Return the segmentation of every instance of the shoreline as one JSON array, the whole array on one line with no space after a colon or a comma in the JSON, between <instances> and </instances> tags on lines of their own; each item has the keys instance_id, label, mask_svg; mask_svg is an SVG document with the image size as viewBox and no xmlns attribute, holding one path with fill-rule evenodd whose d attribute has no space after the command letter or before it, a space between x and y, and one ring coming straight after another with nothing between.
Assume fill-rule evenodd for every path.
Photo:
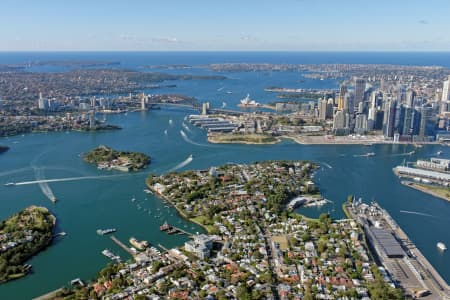
<instances>
[{"instance_id":1,"label":"shoreline","mask_svg":"<svg viewBox=\"0 0 450 300\"><path fill-rule=\"evenodd\" d=\"M156 197L162 199L166 201L173 207L182 218L186 220L196 224L203 228L208 234L210 232L206 226L206 225L201 224L193 219L186 216L186 214L177 207L174 204L169 198L159 193L155 190L154 190L152 186L147 183L147 179L145 182L145 183L148 189L151 190Z\"/></svg>"},{"instance_id":2,"label":"shoreline","mask_svg":"<svg viewBox=\"0 0 450 300\"><path fill-rule=\"evenodd\" d=\"M450 198L440 194L428 189L425 187L419 184L412 182L406 182L402 181L401 184L403 185L411 188L422 192L443 200L449 201L450 203Z\"/></svg>"},{"instance_id":3,"label":"shoreline","mask_svg":"<svg viewBox=\"0 0 450 300\"><path fill-rule=\"evenodd\" d=\"M377 139L375 140L368 140L338 139L325 139L326 135L316 136L297 136L281 135L274 137L276 141L266 142L258 142L239 140L226 141L222 141L214 139L214 136L208 136L207 141L212 144L232 144L255 145L272 145L280 143L284 139L291 140L298 144L303 145L361 145L365 146L380 145L384 144L387 145L411 145L415 146L420 145L420 146L427 145L445 145L440 142L397 142L386 140ZM305 140L306 137L309 140Z\"/></svg>"},{"instance_id":4,"label":"shoreline","mask_svg":"<svg viewBox=\"0 0 450 300\"><path fill-rule=\"evenodd\" d=\"M270 142L263 142L245 141L239 140L229 141L225 141L215 140L213 135L212 137L208 136L207 139L208 142L212 144L235 144L254 145L273 145L277 144L281 142L281 138L277 137L275 137L275 140Z\"/></svg>"}]
</instances>

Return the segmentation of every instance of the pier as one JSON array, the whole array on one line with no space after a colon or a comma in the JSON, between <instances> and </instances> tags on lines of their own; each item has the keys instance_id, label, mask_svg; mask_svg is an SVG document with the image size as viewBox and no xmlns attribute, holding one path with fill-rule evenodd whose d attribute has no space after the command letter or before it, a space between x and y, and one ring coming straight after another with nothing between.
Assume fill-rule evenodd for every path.
<instances>
[{"instance_id":1,"label":"pier","mask_svg":"<svg viewBox=\"0 0 450 300\"><path fill-rule=\"evenodd\" d=\"M160 244L156 245L164 251L164 252L168 252L170 250L168 249L167 248Z\"/></svg>"},{"instance_id":2,"label":"pier","mask_svg":"<svg viewBox=\"0 0 450 300\"><path fill-rule=\"evenodd\" d=\"M170 225L166 222L164 224L160 226L160 231L163 231L169 234L176 234L176 233L180 234L184 234L190 237L193 237L193 234L182 229L178 227Z\"/></svg>"},{"instance_id":3,"label":"pier","mask_svg":"<svg viewBox=\"0 0 450 300\"><path fill-rule=\"evenodd\" d=\"M111 236L111 240L114 242L120 247L128 253L133 257L135 257L136 254L128 247L119 240L114 236Z\"/></svg>"}]
</instances>

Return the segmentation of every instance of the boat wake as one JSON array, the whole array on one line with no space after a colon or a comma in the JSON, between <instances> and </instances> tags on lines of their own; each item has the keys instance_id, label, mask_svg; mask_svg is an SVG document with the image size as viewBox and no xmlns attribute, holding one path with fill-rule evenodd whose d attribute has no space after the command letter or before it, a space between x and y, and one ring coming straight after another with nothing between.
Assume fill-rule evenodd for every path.
<instances>
[{"instance_id":1,"label":"boat wake","mask_svg":"<svg viewBox=\"0 0 450 300\"><path fill-rule=\"evenodd\" d=\"M202 147L210 147L209 145L197 143L193 141L190 139L189 138L183 130L180 130L180 133L183 139L187 142L193 145L199 146Z\"/></svg>"},{"instance_id":2,"label":"boat wake","mask_svg":"<svg viewBox=\"0 0 450 300\"><path fill-rule=\"evenodd\" d=\"M330 169L332 169L332 166L325 162L323 162L319 161L319 164L321 164L325 166Z\"/></svg>"},{"instance_id":3,"label":"boat wake","mask_svg":"<svg viewBox=\"0 0 450 300\"><path fill-rule=\"evenodd\" d=\"M189 132L192 133L191 129L184 123L182 123L183 128Z\"/></svg>"},{"instance_id":4,"label":"boat wake","mask_svg":"<svg viewBox=\"0 0 450 300\"><path fill-rule=\"evenodd\" d=\"M425 213L418 212L414 211L400 210L401 213L410 214L418 215L428 217L436 218L435 216Z\"/></svg>"},{"instance_id":5,"label":"boat wake","mask_svg":"<svg viewBox=\"0 0 450 300\"><path fill-rule=\"evenodd\" d=\"M44 173L42 168L34 167L33 168L35 172L35 176L37 181L42 181L38 183L41 190L46 197L53 202L57 201L52 190L48 184L45 180L45 178Z\"/></svg>"},{"instance_id":6,"label":"boat wake","mask_svg":"<svg viewBox=\"0 0 450 300\"><path fill-rule=\"evenodd\" d=\"M406 153L392 154L392 156L410 156L414 154L415 152L414 150Z\"/></svg>"},{"instance_id":7,"label":"boat wake","mask_svg":"<svg viewBox=\"0 0 450 300\"><path fill-rule=\"evenodd\" d=\"M112 175L98 176L93 176L73 177L66 178L48 179L43 179L31 181L16 182L15 184L16 186L25 185L37 184L44 183L58 182L75 181L92 179L96 180L97 179L99 180L104 179L108 179L116 177L131 176L128 174L120 174L116 175Z\"/></svg>"},{"instance_id":8,"label":"boat wake","mask_svg":"<svg viewBox=\"0 0 450 300\"><path fill-rule=\"evenodd\" d=\"M0 177L1 177L14 174L23 172L28 171L31 169L28 167L24 167L26 168L21 168L13 170L6 171L2 172L0 172Z\"/></svg>"},{"instance_id":9,"label":"boat wake","mask_svg":"<svg viewBox=\"0 0 450 300\"><path fill-rule=\"evenodd\" d=\"M191 154L187 159L182 162L174 167L175 168L170 169L169 172L171 172L175 171L184 167L193 161L193 158Z\"/></svg>"}]
</instances>

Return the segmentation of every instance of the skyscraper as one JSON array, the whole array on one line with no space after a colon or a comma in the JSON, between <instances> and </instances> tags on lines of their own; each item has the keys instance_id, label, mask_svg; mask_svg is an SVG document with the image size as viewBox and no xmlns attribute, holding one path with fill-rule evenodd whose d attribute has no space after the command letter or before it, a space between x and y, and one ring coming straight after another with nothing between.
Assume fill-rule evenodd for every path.
<instances>
[{"instance_id":1,"label":"skyscraper","mask_svg":"<svg viewBox=\"0 0 450 300\"><path fill-rule=\"evenodd\" d=\"M146 110L146 97L144 93L141 93L141 110Z\"/></svg>"},{"instance_id":2,"label":"skyscraper","mask_svg":"<svg viewBox=\"0 0 450 300\"><path fill-rule=\"evenodd\" d=\"M441 101L440 113L447 112L448 110L448 106L450 99L450 75L449 75L447 80L443 82L443 87Z\"/></svg>"},{"instance_id":3,"label":"skyscraper","mask_svg":"<svg viewBox=\"0 0 450 300\"><path fill-rule=\"evenodd\" d=\"M383 129L383 133L385 137L393 138L394 134L395 126L396 108L396 104L397 104L395 100L391 100L386 103L384 120Z\"/></svg>"},{"instance_id":4,"label":"skyscraper","mask_svg":"<svg viewBox=\"0 0 450 300\"><path fill-rule=\"evenodd\" d=\"M347 89L345 85L343 84L341 84L340 87L340 89L338 101L338 109L340 110L344 109L344 101L347 93Z\"/></svg>"},{"instance_id":5,"label":"skyscraper","mask_svg":"<svg viewBox=\"0 0 450 300\"><path fill-rule=\"evenodd\" d=\"M38 107L41 110L47 110L48 106L48 101L42 97L42 92L39 92Z\"/></svg>"},{"instance_id":6,"label":"skyscraper","mask_svg":"<svg viewBox=\"0 0 450 300\"><path fill-rule=\"evenodd\" d=\"M354 128L355 133L362 134L366 133L368 128L368 123L367 116L364 114L357 114L355 120L355 130Z\"/></svg>"},{"instance_id":7,"label":"skyscraper","mask_svg":"<svg viewBox=\"0 0 450 300\"><path fill-rule=\"evenodd\" d=\"M420 121L419 136L423 138L432 135L434 135L434 124L432 118L432 108L427 106L423 106L421 109L420 114Z\"/></svg>"},{"instance_id":8,"label":"skyscraper","mask_svg":"<svg viewBox=\"0 0 450 300\"><path fill-rule=\"evenodd\" d=\"M355 98L354 105L357 107L360 105L358 104L364 101L364 97L365 87L366 83L364 79L355 78L355 87L354 100Z\"/></svg>"}]
</instances>

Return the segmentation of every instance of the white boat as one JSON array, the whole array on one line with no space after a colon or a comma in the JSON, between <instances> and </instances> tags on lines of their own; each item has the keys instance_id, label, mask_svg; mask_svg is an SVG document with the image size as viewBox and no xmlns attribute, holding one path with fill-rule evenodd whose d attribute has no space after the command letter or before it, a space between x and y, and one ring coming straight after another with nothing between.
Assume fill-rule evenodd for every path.
<instances>
[{"instance_id":1,"label":"white boat","mask_svg":"<svg viewBox=\"0 0 450 300\"><path fill-rule=\"evenodd\" d=\"M116 230L115 228L110 228L108 229L99 229L96 231L98 235L104 235L112 233L117 231Z\"/></svg>"},{"instance_id":2,"label":"white boat","mask_svg":"<svg viewBox=\"0 0 450 300\"><path fill-rule=\"evenodd\" d=\"M164 130L164 134L167 135L168 131L166 130L168 129Z\"/></svg>"},{"instance_id":3,"label":"white boat","mask_svg":"<svg viewBox=\"0 0 450 300\"><path fill-rule=\"evenodd\" d=\"M13 182L8 182L10 183L5 183L4 186L14 186L17 184Z\"/></svg>"},{"instance_id":4,"label":"white boat","mask_svg":"<svg viewBox=\"0 0 450 300\"><path fill-rule=\"evenodd\" d=\"M437 248L442 251L448 250L447 249L446 245L442 242L438 242L437 244Z\"/></svg>"},{"instance_id":5,"label":"white boat","mask_svg":"<svg viewBox=\"0 0 450 300\"><path fill-rule=\"evenodd\" d=\"M443 152L444 151L437 151L437 155L441 155Z\"/></svg>"}]
</instances>

